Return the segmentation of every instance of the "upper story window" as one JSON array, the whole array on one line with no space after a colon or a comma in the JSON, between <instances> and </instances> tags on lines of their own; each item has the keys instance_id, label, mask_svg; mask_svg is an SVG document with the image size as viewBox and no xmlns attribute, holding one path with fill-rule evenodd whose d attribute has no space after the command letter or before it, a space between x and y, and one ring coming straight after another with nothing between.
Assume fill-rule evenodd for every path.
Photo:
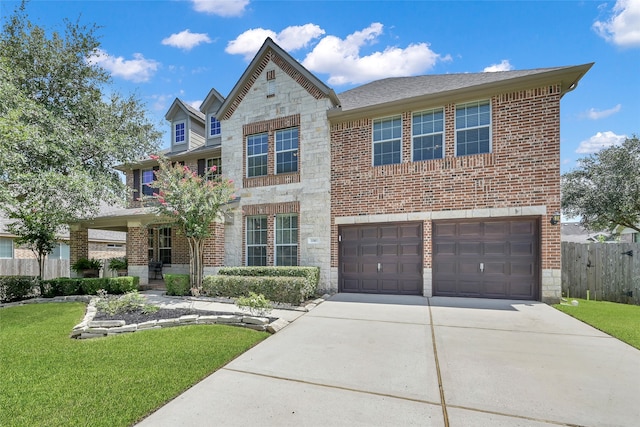
<instances>
[{"instance_id":1,"label":"upper story window","mask_svg":"<svg viewBox=\"0 0 640 427\"><path fill-rule=\"evenodd\" d=\"M377 119L373 121L373 166L401 163L401 136L402 120L400 115L392 118Z\"/></svg>"},{"instance_id":2,"label":"upper story window","mask_svg":"<svg viewBox=\"0 0 640 427\"><path fill-rule=\"evenodd\" d=\"M220 135L221 131L221 127L220 123L215 116L211 115L209 119L209 137L214 137Z\"/></svg>"},{"instance_id":3,"label":"upper story window","mask_svg":"<svg viewBox=\"0 0 640 427\"><path fill-rule=\"evenodd\" d=\"M417 161L437 159L443 157L444 129L444 110L441 108L421 112L413 114L412 123L413 153L413 161Z\"/></svg>"},{"instance_id":4,"label":"upper story window","mask_svg":"<svg viewBox=\"0 0 640 427\"><path fill-rule=\"evenodd\" d=\"M9 238L0 238L0 259L4 258L5 259L11 259L14 257L13 250L13 239Z\"/></svg>"},{"instance_id":5,"label":"upper story window","mask_svg":"<svg viewBox=\"0 0 640 427\"><path fill-rule=\"evenodd\" d=\"M185 120L180 122L176 122L174 125L174 144L182 144L186 142L186 124Z\"/></svg>"},{"instance_id":6,"label":"upper story window","mask_svg":"<svg viewBox=\"0 0 640 427\"><path fill-rule=\"evenodd\" d=\"M220 157L215 157L217 158L212 158L206 159L206 167L207 171L208 171L212 170L210 169L215 166L216 170L209 174L207 179L212 179L216 176L221 175L222 173L221 166L222 168L222 162Z\"/></svg>"},{"instance_id":7,"label":"upper story window","mask_svg":"<svg viewBox=\"0 0 640 427\"><path fill-rule=\"evenodd\" d=\"M246 264L248 266L267 266L267 216L248 216L246 219L246 255L247 259Z\"/></svg>"},{"instance_id":8,"label":"upper story window","mask_svg":"<svg viewBox=\"0 0 640 427\"><path fill-rule=\"evenodd\" d=\"M276 131L275 135L276 153L276 174L284 173L297 172L298 170L298 127Z\"/></svg>"},{"instance_id":9,"label":"upper story window","mask_svg":"<svg viewBox=\"0 0 640 427\"><path fill-rule=\"evenodd\" d=\"M491 152L491 108L489 100L480 101L457 105L455 122L456 132L456 155L461 156Z\"/></svg>"},{"instance_id":10,"label":"upper story window","mask_svg":"<svg viewBox=\"0 0 640 427\"><path fill-rule=\"evenodd\" d=\"M149 185L155 180L154 169L144 169L140 172L142 172L141 187L141 191L143 195L148 196L152 196L156 189Z\"/></svg>"},{"instance_id":11,"label":"upper story window","mask_svg":"<svg viewBox=\"0 0 640 427\"><path fill-rule=\"evenodd\" d=\"M247 177L254 177L267 175L268 165L267 166L268 158L268 133L261 133L247 136Z\"/></svg>"}]
</instances>

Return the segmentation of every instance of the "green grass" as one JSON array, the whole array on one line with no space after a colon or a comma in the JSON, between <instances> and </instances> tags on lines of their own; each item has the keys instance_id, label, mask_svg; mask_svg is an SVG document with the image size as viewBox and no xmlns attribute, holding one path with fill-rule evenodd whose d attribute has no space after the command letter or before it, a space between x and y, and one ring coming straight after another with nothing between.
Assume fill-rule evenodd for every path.
<instances>
[{"instance_id":1,"label":"green grass","mask_svg":"<svg viewBox=\"0 0 640 427\"><path fill-rule=\"evenodd\" d=\"M259 332L243 328L219 325L196 325L147 331L89 340L69 339L70 330L84 317L85 305L76 303L46 303L0 309L0 426L127 426L136 422L268 336L266 332Z\"/></svg>"},{"instance_id":2,"label":"green grass","mask_svg":"<svg viewBox=\"0 0 640 427\"><path fill-rule=\"evenodd\" d=\"M615 303L603 301L591 301L580 299L575 299L579 302L579 306L563 305L554 305L555 308L572 316L598 329L631 345L636 348L640 349L640 306Z\"/></svg>"}]
</instances>

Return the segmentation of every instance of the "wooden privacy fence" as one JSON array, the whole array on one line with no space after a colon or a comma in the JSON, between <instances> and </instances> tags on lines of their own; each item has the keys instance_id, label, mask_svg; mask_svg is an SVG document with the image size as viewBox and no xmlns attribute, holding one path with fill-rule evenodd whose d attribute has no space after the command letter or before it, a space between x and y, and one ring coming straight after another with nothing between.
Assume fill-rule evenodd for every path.
<instances>
[{"instance_id":1,"label":"wooden privacy fence","mask_svg":"<svg viewBox=\"0 0 640 427\"><path fill-rule=\"evenodd\" d=\"M562 290L564 296L580 298L587 298L587 290L591 299L634 304L640 305L640 243L584 243L562 242Z\"/></svg>"},{"instance_id":2,"label":"wooden privacy fence","mask_svg":"<svg viewBox=\"0 0 640 427\"><path fill-rule=\"evenodd\" d=\"M0 259L0 276L18 275L23 276L38 276L38 264L36 259L27 258L25 259ZM61 277L69 277L71 273L70 268L70 261L67 259L60 259L48 260L45 260L45 267L43 277L46 280ZM116 277L118 273L107 268L100 269L100 277ZM103 266L108 266L109 259L102 259Z\"/></svg>"}]
</instances>

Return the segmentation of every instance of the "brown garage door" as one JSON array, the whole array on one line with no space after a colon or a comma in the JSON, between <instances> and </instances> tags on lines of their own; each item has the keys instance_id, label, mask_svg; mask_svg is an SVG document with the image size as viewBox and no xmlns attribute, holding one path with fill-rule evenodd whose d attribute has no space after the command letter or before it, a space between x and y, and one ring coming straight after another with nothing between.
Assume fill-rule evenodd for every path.
<instances>
[{"instance_id":1,"label":"brown garage door","mask_svg":"<svg viewBox=\"0 0 640 427\"><path fill-rule=\"evenodd\" d=\"M538 300L540 292L539 269L540 264L539 249L539 218L517 218L519 219L463 220L439 221L433 222L433 294L441 296L454 296Z\"/></svg>"},{"instance_id":2,"label":"brown garage door","mask_svg":"<svg viewBox=\"0 0 640 427\"><path fill-rule=\"evenodd\" d=\"M339 230L339 291L357 293L403 294L422 295L423 291L423 231L422 222L414 223L394 223L341 226Z\"/></svg>"}]
</instances>

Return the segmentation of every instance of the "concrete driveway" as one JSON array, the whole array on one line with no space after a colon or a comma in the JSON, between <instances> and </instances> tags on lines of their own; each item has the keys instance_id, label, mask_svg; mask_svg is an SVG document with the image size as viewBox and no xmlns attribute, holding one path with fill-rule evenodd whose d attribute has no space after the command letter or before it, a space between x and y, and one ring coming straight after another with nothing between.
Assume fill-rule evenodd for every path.
<instances>
[{"instance_id":1,"label":"concrete driveway","mask_svg":"<svg viewBox=\"0 0 640 427\"><path fill-rule=\"evenodd\" d=\"M541 303L494 300L339 294L298 319L286 328L239 357L145 419L139 426L454 426L635 426L640 424L640 351L635 349Z\"/></svg>"}]
</instances>

